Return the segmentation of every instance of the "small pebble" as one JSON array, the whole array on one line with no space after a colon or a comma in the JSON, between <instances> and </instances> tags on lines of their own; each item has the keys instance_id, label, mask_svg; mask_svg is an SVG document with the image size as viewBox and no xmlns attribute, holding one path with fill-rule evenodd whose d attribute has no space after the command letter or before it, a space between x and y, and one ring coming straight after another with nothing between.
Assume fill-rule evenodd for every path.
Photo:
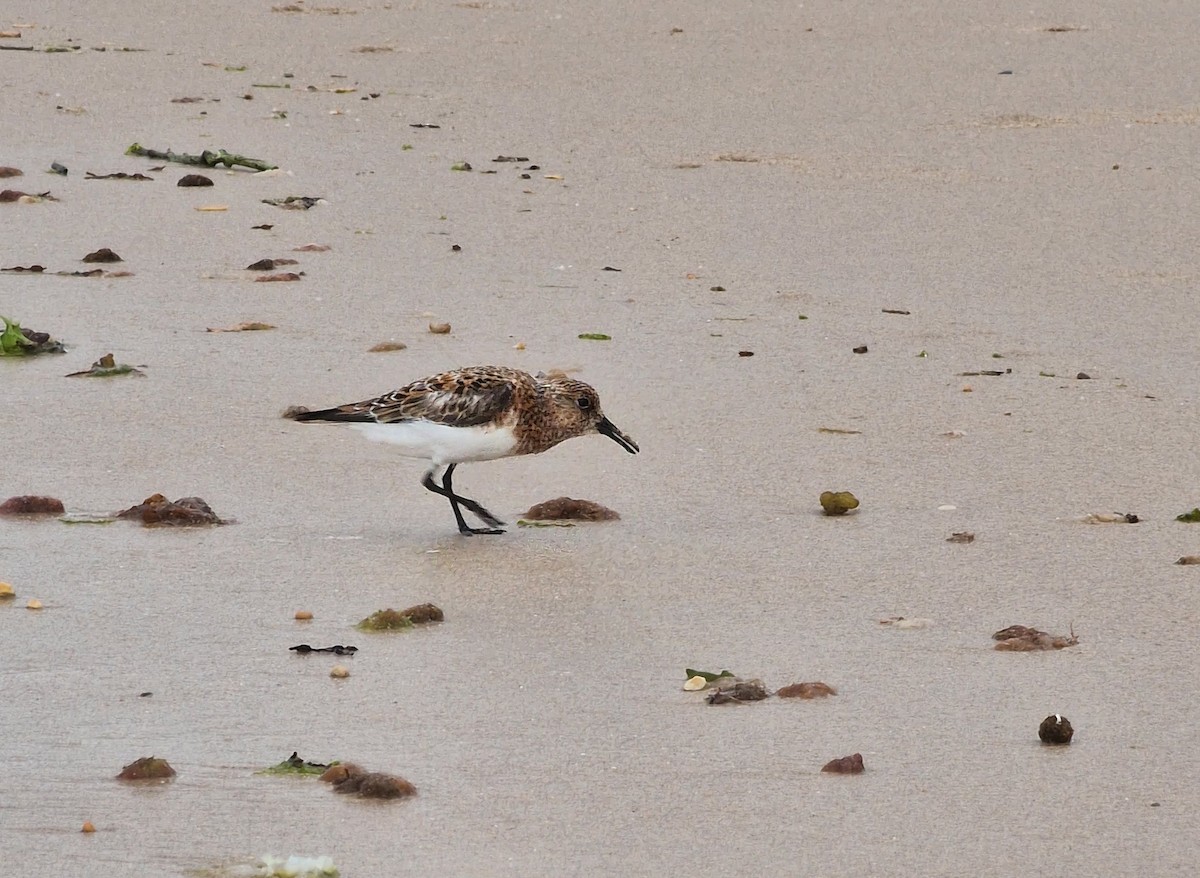
<instances>
[{"instance_id":1,"label":"small pebble","mask_svg":"<svg viewBox=\"0 0 1200 878\"><path fill-rule=\"evenodd\" d=\"M342 665L335 665L330 671L330 677L340 679L348 678L350 675L349 669Z\"/></svg>"},{"instance_id":2,"label":"small pebble","mask_svg":"<svg viewBox=\"0 0 1200 878\"><path fill-rule=\"evenodd\" d=\"M97 830L94 825L91 821L85 821L82 826L81 832L86 833L93 833Z\"/></svg>"},{"instance_id":3,"label":"small pebble","mask_svg":"<svg viewBox=\"0 0 1200 878\"><path fill-rule=\"evenodd\" d=\"M428 327L428 331L433 334L449 334L451 331L451 324L447 323L431 323Z\"/></svg>"},{"instance_id":4,"label":"small pebble","mask_svg":"<svg viewBox=\"0 0 1200 878\"><path fill-rule=\"evenodd\" d=\"M699 691L705 689L707 685L707 680L702 676L696 675L689 678L685 683L683 687L684 691Z\"/></svg>"},{"instance_id":5,"label":"small pebble","mask_svg":"<svg viewBox=\"0 0 1200 878\"><path fill-rule=\"evenodd\" d=\"M4 582L0 582L0 599L10 599L16 596L13 587L9 584ZM1180 563L1183 563L1182 558Z\"/></svg>"},{"instance_id":6,"label":"small pebble","mask_svg":"<svg viewBox=\"0 0 1200 878\"><path fill-rule=\"evenodd\" d=\"M825 764L821 770L822 772L831 773L840 773L853 774L862 773L865 769L861 754L856 753L851 755L832 760Z\"/></svg>"},{"instance_id":7,"label":"small pebble","mask_svg":"<svg viewBox=\"0 0 1200 878\"><path fill-rule=\"evenodd\" d=\"M33 598L28 601L25 608L32 610L39 610L43 608L43 604L39 599Z\"/></svg>"},{"instance_id":8,"label":"small pebble","mask_svg":"<svg viewBox=\"0 0 1200 878\"><path fill-rule=\"evenodd\" d=\"M199 174L186 174L177 181L177 187L210 187L214 185L213 181L209 178Z\"/></svg>"},{"instance_id":9,"label":"small pebble","mask_svg":"<svg viewBox=\"0 0 1200 878\"><path fill-rule=\"evenodd\" d=\"M294 615L295 620L300 621L309 621L313 619L313 614L311 611L303 610L297 610Z\"/></svg>"},{"instance_id":10,"label":"small pebble","mask_svg":"<svg viewBox=\"0 0 1200 878\"><path fill-rule=\"evenodd\" d=\"M1068 719L1058 714L1054 714L1046 717L1039 726L1038 733L1039 739L1046 744L1065 745L1071 742L1073 735L1073 727Z\"/></svg>"},{"instance_id":11,"label":"small pebble","mask_svg":"<svg viewBox=\"0 0 1200 878\"><path fill-rule=\"evenodd\" d=\"M1200 556L1196 555L1187 555L1179 558L1175 563L1179 565L1200 565ZM4 596L3 588L4 584L0 582L0 597Z\"/></svg>"}]
</instances>

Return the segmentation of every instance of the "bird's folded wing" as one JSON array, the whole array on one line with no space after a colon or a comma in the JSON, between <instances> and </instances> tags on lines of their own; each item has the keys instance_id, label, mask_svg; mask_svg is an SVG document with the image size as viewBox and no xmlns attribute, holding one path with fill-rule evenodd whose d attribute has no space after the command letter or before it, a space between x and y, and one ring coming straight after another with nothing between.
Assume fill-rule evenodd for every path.
<instances>
[{"instance_id":1,"label":"bird's folded wing","mask_svg":"<svg viewBox=\"0 0 1200 878\"><path fill-rule=\"evenodd\" d=\"M482 374L477 372L447 372L414 382L406 387L375 399L341 407L345 410L369 413L378 423L395 423L412 420L423 420L455 427L469 427L488 423L498 419L513 404L514 386L506 376Z\"/></svg>"}]
</instances>

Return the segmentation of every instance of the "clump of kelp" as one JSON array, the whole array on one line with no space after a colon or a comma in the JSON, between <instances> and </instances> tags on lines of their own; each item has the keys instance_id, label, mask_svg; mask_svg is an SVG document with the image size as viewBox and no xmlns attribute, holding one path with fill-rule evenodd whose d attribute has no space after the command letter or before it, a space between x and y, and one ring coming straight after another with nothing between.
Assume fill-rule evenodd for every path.
<instances>
[{"instance_id":1,"label":"clump of kelp","mask_svg":"<svg viewBox=\"0 0 1200 878\"><path fill-rule=\"evenodd\" d=\"M5 327L0 335L0 356L29 356L48 353L65 353L65 348L61 342L51 337L48 333L22 328L19 323L6 317L0 317Z\"/></svg>"}]
</instances>

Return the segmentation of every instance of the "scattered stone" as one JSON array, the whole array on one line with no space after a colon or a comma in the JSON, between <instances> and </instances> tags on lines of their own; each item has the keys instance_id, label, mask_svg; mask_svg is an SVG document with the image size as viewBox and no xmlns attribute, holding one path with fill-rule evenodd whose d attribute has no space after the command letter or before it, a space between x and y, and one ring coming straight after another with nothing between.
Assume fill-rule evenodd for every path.
<instances>
[{"instance_id":1,"label":"scattered stone","mask_svg":"<svg viewBox=\"0 0 1200 878\"><path fill-rule=\"evenodd\" d=\"M750 357L754 357L754 352L747 350L738 350L738 356L742 358Z\"/></svg>"},{"instance_id":2,"label":"scattered stone","mask_svg":"<svg viewBox=\"0 0 1200 878\"><path fill-rule=\"evenodd\" d=\"M1030 627L1019 625L1012 625L993 634L992 639L998 641L994 648L999 651L1032 651L1055 650L1077 645L1079 641L1072 631L1069 636L1053 635Z\"/></svg>"},{"instance_id":3,"label":"scattered stone","mask_svg":"<svg viewBox=\"0 0 1200 878\"><path fill-rule=\"evenodd\" d=\"M786 686L776 691L777 696L783 698L797 698L809 700L838 694L836 690L827 684L818 681L797 683Z\"/></svg>"},{"instance_id":4,"label":"scattered stone","mask_svg":"<svg viewBox=\"0 0 1200 878\"><path fill-rule=\"evenodd\" d=\"M619 513L593 501L572 499L564 496L536 504L526 511L523 517L535 521L558 520L591 521L607 521L620 519Z\"/></svg>"},{"instance_id":5,"label":"scattered stone","mask_svg":"<svg viewBox=\"0 0 1200 878\"><path fill-rule=\"evenodd\" d=\"M702 676L696 675L688 678L683 687L684 691L700 691L708 687L708 681Z\"/></svg>"},{"instance_id":6,"label":"scattered stone","mask_svg":"<svg viewBox=\"0 0 1200 878\"><path fill-rule=\"evenodd\" d=\"M43 603L39 599L33 598L27 601L26 608L30 610L39 610L43 609Z\"/></svg>"},{"instance_id":7,"label":"scattered stone","mask_svg":"<svg viewBox=\"0 0 1200 878\"><path fill-rule=\"evenodd\" d=\"M349 773L341 780L333 784L333 792L341 794L355 794L363 798L391 799L408 797L416 794L417 790L413 784L401 777L380 772L365 772L360 769L357 773Z\"/></svg>"},{"instance_id":8,"label":"scattered stone","mask_svg":"<svg viewBox=\"0 0 1200 878\"><path fill-rule=\"evenodd\" d=\"M452 328L450 323L437 323L439 324L430 323L428 327L429 332L433 334L449 334Z\"/></svg>"},{"instance_id":9,"label":"scattered stone","mask_svg":"<svg viewBox=\"0 0 1200 878\"><path fill-rule=\"evenodd\" d=\"M1182 556L1175 562L1178 565L1200 565L1200 555L1188 555Z\"/></svg>"},{"instance_id":10,"label":"scattered stone","mask_svg":"<svg viewBox=\"0 0 1200 878\"><path fill-rule=\"evenodd\" d=\"M10 583L0 582L0 600L4 600L13 599L15 596L15 591Z\"/></svg>"},{"instance_id":11,"label":"scattered stone","mask_svg":"<svg viewBox=\"0 0 1200 878\"><path fill-rule=\"evenodd\" d=\"M1087 373L1080 371L1082 372L1077 373L1076 378L1078 380L1091 380L1091 376Z\"/></svg>"},{"instance_id":12,"label":"scattered stone","mask_svg":"<svg viewBox=\"0 0 1200 878\"><path fill-rule=\"evenodd\" d=\"M301 405L293 405L287 407L281 414L281 418L293 420L300 415L312 411L309 407Z\"/></svg>"},{"instance_id":13,"label":"scattered stone","mask_svg":"<svg viewBox=\"0 0 1200 878\"><path fill-rule=\"evenodd\" d=\"M350 674L349 669L342 665L334 665L330 670L329 674L332 678L339 679L349 678Z\"/></svg>"},{"instance_id":14,"label":"scattered stone","mask_svg":"<svg viewBox=\"0 0 1200 878\"><path fill-rule=\"evenodd\" d=\"M172 768L166 760L154 757L143 757L123 767L117 778L128 781L157 780L170 778L176 775L176 771Z\"/></svg>"},{"instance_id":15,"label":"scattered stone","mask_svg":"<svg viewBox=\"0 0 1200 878\"><path fill-rule=\"evenodd\" d=\"M0 515L58 515L63 514L65 510L62 501L49 496L24 495L7 498L0 506Z\"/></svg>"},{"instance_id":16,"label":"scattered stone","mask_svg":"<svg viewBox=\"0 0 1200 878\"><path fill-rule=\"evenodd\" d=\"M213 180L201 174L186 174L178 180L176 185L183 188L196 187L212 187L214 184Z\"/></svg>"},{"instance_id":17,"label":"scattered stone","mask_svg":"<svg viewBox=\"0 0 1200 878\"><path fill-rule=\"evenodd\" d=\"M255 282L293 282L302 280L303 273L289 272L283 272L274 274L264 275L254 278Z\"/></svg>"},{"instance_id":18,"label":"scattered stone","mask_svg":"<svg viewBox=\"0 0 1200 878\"><path fill-rule=\"evenodd\" d=\"M14 167L6 166L0 166L0 178L9 178L23 175L23 171Z\"/></svg>"},{"instance_id":19,"label":"scattered stone","mask_svg":"<svg viewBox=\"0 0 1200 878\"><path fill-rule=\"evenodd\" d=\"M298 621L311 621L314 617L312 611L302 610L297 610L294 615L294 619Z\"/></svg>"},{"instance_id":20,"label":"scattered stone","mask_svg":"<svg viewBox=\"0 0 1200 878\"><path fill-rule=\"evenodd\" d=\"M845 491L838 492L824 491L819 498L821 505L826 516L841 516L859 507L859 501L851 492Z\"/></svg>"},{"instance_id":21,"label":"scattered stone","mask_svg":"<svg viewBox=\"0 0 1200 878\"><path fill-rule=\"evenodd\" d=\"M1039 739L1045 744L1064 745L1069 744L1073 736L1073 727L1068 719L1058 714L1054 714L1046 717L1041 723L1038 730Z\"/></svg>"},{"instance_id":22,"label":"scattered stone","mask_svg":"<svg viewBox=\"0 0 1200 878\"><path fill-rule=\"evenodd\" d=\"M964 531L962 532L955 532L945 540L948 542L965 544L974 542L975 538L974 532Z\"/></svg>"},{"instance_id":23,"label":"scattered stone","mask_svg":"<svg viewBox=\"0 0 1200 878\"><path fill-rule=\"evenodd\" d=\"M406 629L418 625L444 621L444 614L441 609L430 603L417 605L398 612L391 608L378 611L358 623L356 627L360 630L369 631L385 631Z\"/></svg>"},{"instance_id":24,"label":"scattered stone","mask_svg":"<svg viewBox=\"0 0 1200 878\"><path fill-rule=\"evenodd\" d=\"M404 342L389 341L387 342L381 342L368 349L368 352L391 352L404 350L408 347Z\"/></svg>"},{"instance_id":25,"label":"scattered stone","mask_svg":"<svg viewBox=\"0 0 1200 878\"><path fill-rule=\"evenodd\" d=\"M360 775L366 773L364 769L354 763L344 762L331 764L325 772L320 775L319 780L326 783L337 784L352 776Z\"/></svg>"},{"instance_id":26,"label":"scattered stone","mask_svg":"<svg viewBox=\"0 0 1200 878\"><path fill-rule=\"evenodd\" d=\"M718 687L706 698L710 705L734 702L746 702L764 700L769 694L760 679L739 681Z\"/></svg>"},{"instance_id":27,"label":"scattered stone","mask_svg":"<svg viewBox=\"0 0 1200 878\"><path fill-rule=\"evenodd\" d=\"M856 354L864 354L868 353L868 345L862 345L860 346L856 347L852 350Z\"/></svg>"},{"instance_id":28,"label":"scattered stone","mask_svg":"<svg viewBox=\"0 0 1200 878\"><path fill-rule=\"evenodd\" d=\"M96 832L96 828L91 821L85 821L80 829L82 833L88 834Z\"/></svg>"},{"instance_id":29,"label":"scattered stone","mask_svg":"<svg viewBox=\"0 0 1200 878\"><path fill-rule=\"evenodd\" d=\"M109 248L102 248L86 255L82 260L84 263L111 263L123 261L122 258Z\"/></svg>"},{"instance_id":30,"label":"scattered stone","mask_svg":"<svg viewBox=\"0 0 1200 878\"><path fill-rule=\"evenodd\" d=\"M294 252L324 252L332 249L330 245L315 243L309 243L292 248Z\"/></svg>"},{"instance_id":31,"label":"scattered stone","mask_svg":"<svg viewBox=\"0 0 1200 878\"><path fill-rule=\"evenodd\" d=\"M208 504L199 497L185 497L173 502L168 500L164 495L156 493L147 498L141 503L117 513L118 518L140 520L144 526L189 526L216 525L226 523L216 515Z\"/></svg>"},{"instance_id":32,"label":"scattered stone","mask_svg":"<svg viewBox=\"0 0 1200 878\"><path fill-rule=\"evenodd\" d=\"M246 266L246 270L253 271L271 271L276 267L277 263L275 260L268 258L264 258Z\"/></svg>"},{"instance_id":33,"label":"scattered stone","mask_svg":"<svg viewBox=\"0 0 1200 878\"><path fill-rule=\"evenodd\" d=\"M832 760L824 765L821 771L827 773L856 774L864 772L865 768L862 757L860 753L855 753L851 755Z\"/></svg>"}]
</instances>

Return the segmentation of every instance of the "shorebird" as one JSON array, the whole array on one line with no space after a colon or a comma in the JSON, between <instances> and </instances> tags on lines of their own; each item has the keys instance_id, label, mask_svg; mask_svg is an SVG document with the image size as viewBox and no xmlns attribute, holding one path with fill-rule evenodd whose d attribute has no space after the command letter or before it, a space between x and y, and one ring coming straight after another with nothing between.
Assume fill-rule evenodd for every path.
<instances>
[{"instance_id":1,"label":"shorebird","mask_svg":"<svg viewBox=\"0 0 1200 878\"><path fill-rule=\"evenodd\" d=\"M504 523L477 502L453 492L452 475L458 464L543 452L568 439L592 433L606 435L631 454L639 452L639 445L614 425L601 411L598 395L592 386L557 373L535 375L509 367L481 366L448 371L415 381L399 389L368 400L295 415L297 421L348 422L369 439L395 445L404 456L429 460L431 464L421 482L426 489L449 499L460 533L465 535L502 534ZM474 514L489 527L469 528L461 508ZM434 476L444 469L439 482Z\"/></svg>"}]
</instances>

